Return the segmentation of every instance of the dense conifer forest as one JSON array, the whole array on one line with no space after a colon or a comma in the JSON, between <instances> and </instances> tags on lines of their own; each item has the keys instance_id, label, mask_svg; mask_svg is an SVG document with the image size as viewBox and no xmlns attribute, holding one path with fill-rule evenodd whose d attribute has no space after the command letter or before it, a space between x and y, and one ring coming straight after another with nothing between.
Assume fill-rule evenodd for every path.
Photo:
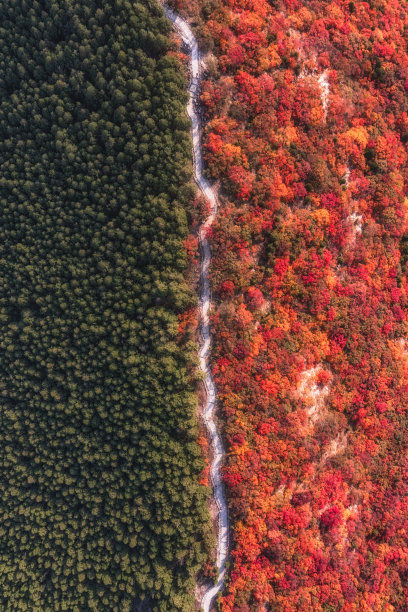
<instances>
[{"instance_id":1,"label":"dense conifer forest","mask_svg":"<svg viewBox=\"0 0 408 612\"><path fill-rule=\"evenodd\" d=\"M185 208L192 195L189 125L185 114L186 82L169 41L170 26L155 2L40 0L4 0L0 6L0 318L1 476L0 485L0 610L9 612L66 610L70 612L150 610L193 610L194 576L208 555L207 487L197 485L204 464L197 440L196 405L193 376L195 344L179 334L179 317L194 302L183 276L186 263L183 243L188 233Z\"/></svg>"}]
</instances>

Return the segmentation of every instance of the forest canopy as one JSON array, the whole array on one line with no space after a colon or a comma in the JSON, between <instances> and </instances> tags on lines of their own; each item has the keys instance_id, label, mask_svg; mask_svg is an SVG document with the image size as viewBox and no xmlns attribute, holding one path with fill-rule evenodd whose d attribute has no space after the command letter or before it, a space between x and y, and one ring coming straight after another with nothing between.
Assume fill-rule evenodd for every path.
<instances>
[{"instance_id":1,"label":"forest canopy","mask_svg":"<svg viewBox=\"0 0 408 612\"><path fill-rule=\"evenodd\" d=\"M171 0L172 6L197 24L199 38L212 54L201 97L207 119L204 146L209 178L218 181L222 204L212 229L213 367L220 402L227 453L224 475L230 505L231 541L229 581L219 603L223 612L283 611L319 612L408 611L408 412L408 282L408 14L405 0Z\"/></svg>"},{"instance_id":2,"label":"forest canopy","mask_svg":"<svg viewBox=\"0 0 408 612\"><path fill-rule=\"evenodd\" d=\"M15 611L130 611L144 605L153 610L192 610L193 578L208 552L207 488L197 485L203 464L197 436L191 347L178 334L179 316L193 301L182 275L186 264L183 242L188 233L185 208L192 195L189 125L185 113L186 83L169 41L170 25L154 2L40 0L3 1L0 8L0 269L0 318L2 323L0 373L1 422L0 445L2 476L0 483L0 610Z\"/></svg>"}]
</instances>

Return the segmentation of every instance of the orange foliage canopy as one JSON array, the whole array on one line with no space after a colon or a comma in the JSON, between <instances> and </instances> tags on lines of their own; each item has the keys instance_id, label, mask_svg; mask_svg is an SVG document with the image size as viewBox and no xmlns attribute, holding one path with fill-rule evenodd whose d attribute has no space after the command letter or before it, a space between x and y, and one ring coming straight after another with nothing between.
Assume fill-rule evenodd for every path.
<instances>
[{"instance_id":1,"label":"orange foliage canopy","mask_svg":"<svg viewBox=\"0 0 408 612\"><path fill-rule=\"evenodd\" d=\"M220 181L222 207L212 234L213 262L211 274L216 305L213 316L214 366L228 446L225 474L232 522L232 562L228 586L220 600L223 611L245 612L253 610L312 611L358 610L399 611L408 609L408 417L407 276L408 213L407 186L408 99L407 6L403 0L344 1L340 0L199 0L195 3L177 0L177 9L187 11L200 23L199 34L218 60L204 85L202 99L208 122L204 142L209 176Z\"/></svg>"}]
</instances>

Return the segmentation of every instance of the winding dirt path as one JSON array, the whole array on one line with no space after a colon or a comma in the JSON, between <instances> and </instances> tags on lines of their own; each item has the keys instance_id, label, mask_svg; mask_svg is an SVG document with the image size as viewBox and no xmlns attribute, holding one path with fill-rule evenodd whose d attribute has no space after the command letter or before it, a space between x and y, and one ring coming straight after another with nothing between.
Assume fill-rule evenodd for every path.
<instances>
[{"instance_id":1,"label":"winding dirt path","mask_svg":"<svg viewBox=\"0 0 408 612\"><path fill-rule=\"evenodd\" d=\"M228 510L224 488L221 475L221 468L224 452L222 440L217 430L214 418L216 407L216 389L211 370L209 360L212 342L210 330L209 313L211 305L211 295L208 274L211 257L210 247L207 237L207 232L216 217L218 205L218 199L215 191L203 175L203 162L200 131L200 121L196 109L199 103L199 93L200 89L202 60L196 39L189 25L178 15L163 5L165 13L189 50L191 76L190 95L187 111L192 123L193 159L195 180L198 186L210 204L210 214L200 228L199 237L201 255L200 266L200 287L199 300L200 322L199 330L201 337L199 353L200 365L205 375L206 401L203 410L203 418L210 438L213 457L210 468L214 496L218 509L217 567L219 573L217 583L205 592L201 604L204 612L210 612L213 600L222 589L224 585L228 552L228 537L229 533Z\"/></svg>"}]
</instances>

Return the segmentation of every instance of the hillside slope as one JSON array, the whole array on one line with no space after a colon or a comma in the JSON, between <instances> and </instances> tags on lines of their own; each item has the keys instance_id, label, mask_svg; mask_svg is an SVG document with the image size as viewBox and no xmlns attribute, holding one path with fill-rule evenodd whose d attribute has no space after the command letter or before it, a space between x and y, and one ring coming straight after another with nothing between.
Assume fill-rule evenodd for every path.
<instances>
[{"instance_id":1,"label":"hillside slope","mask_svg":"<svg viewBox=\"0 0 408 612\"><path fill-rule=\"evenodd\" d=\"M208 488L198 484L204 464L197 441L196 398L192 372L197 362L196 347L188 333L180 334L186 311L197 303L185 281L187 223L186 208L195 192L192 180L190 125L185 113L187 85L169 37L172 28L156 3L34 0L4 1L0 8L0 277L1 358L0 363L0 450L2 473L0 484L0 610L9 612L166 610L191 612L194 607L194 574L203 567L209 547Z\"/></svg>"},{"instance_id":2,"label":"hillside slope","mask_svg":"<svg viewBox=\"0 0 408 612\"><path fill-rule=\"evenodd\" d=\"M179 0L172 4L193 17L201 41L215 58L201 97L208 119L205 143L209 176L222 182L222 206L212 233L213 262L211 279L217 304L212 321L215 332L214 373L223 408L228 454L224 477L228 488L233 535L231 579L220 605L223 610L335 611L340 610L406 610L408 605L408 493L407 470L408 420L408 354L406 350L407 267L407 175L408 107L407 2L394 0L365 2L276 0L217 0L189 3Z\"/></svg>"}]
</instances>

